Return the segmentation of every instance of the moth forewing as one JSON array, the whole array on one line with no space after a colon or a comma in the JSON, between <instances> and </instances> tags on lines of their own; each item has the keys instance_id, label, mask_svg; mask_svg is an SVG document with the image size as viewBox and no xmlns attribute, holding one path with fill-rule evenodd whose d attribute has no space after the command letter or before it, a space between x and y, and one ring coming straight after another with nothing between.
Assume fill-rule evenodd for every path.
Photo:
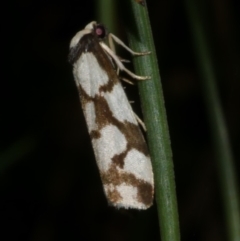
<instances>
[{"instance_id":1,"label":"moth forewing","mask_svg":"<svg viewBox=\"0 0 240 241\"><path fill-rule=\"evenodd\" d=\"M70 45L70 54L69 58L73 64L73 72L75 81L78 88L81 102L83 110L100 174L107 199L110 204L116 207L142 209L146 209L152 205L154 188L152 167L146 143L139 127L137 119L133 111L120 82L115 65L135 79L145 79L148 77L138 76L126 69L121 60L103 41L107 34L103 25L91 22L83 30L78 32L73 38Z\"/></svg>"}]
</instances>

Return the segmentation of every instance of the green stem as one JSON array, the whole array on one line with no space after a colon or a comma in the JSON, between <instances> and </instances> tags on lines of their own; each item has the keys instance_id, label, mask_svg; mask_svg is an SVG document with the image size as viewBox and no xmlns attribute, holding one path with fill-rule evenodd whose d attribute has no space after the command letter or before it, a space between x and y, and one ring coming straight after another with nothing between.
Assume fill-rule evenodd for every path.
<instances>
[{"instance_id":1,"label":"green stem","mask_svg":"<svg viewBox=\"0 0 240 241\"><path fill-rule=\"evenodd\" d=\"M136 34L130 31L128 32L130 47L136 51L141 52L150 50L151 54L140 57L136 57L134 60L134 66L137 74L147 76L151 75L151 80L143 81L139 83L139 89L144 119L147 129L148 142L154 170L155 182L156 200L160 222L161 238L162 241L176 241L180 240L179 224L174 175L171 146L168 126L161 82L153 39L147 11L147 8L140 5L133 1L131 1L133 11L134 23L136 23Z\"/></svg>"}]
</instances>

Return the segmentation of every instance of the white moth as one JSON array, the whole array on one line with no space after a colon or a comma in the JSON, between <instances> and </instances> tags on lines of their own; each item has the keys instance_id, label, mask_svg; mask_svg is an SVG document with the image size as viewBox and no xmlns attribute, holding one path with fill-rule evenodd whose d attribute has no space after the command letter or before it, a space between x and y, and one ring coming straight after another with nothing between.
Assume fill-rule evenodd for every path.
<instances>
[{"instance_id":1,"label":"white moth","mask_svg":"<svg viewBox=\"0 0 240 241\"><path fill-rule=\"evenodd\" d=\"M126 71L133 79L143 80L150 77L138 76L126 69L122 62L124 61L118 57L111 48L106 45L103 41L107 35L111 43L115 42L121 45L133 55L143 55L147 53L137 53L128 48L122 41L112 34L107 34L104 26L93 21L75 35L71 40L70 47L69 61L73 64L73 72L75 81L78 88L81 102L88 129L91 139L96 159L106 196L110 204L116 207L142 209L146 209L152 205L154 188L152 167L146 143L139 127L137 118L133 111L124 91L118 76L118 70Z\"/></svg>"}]
</instances>

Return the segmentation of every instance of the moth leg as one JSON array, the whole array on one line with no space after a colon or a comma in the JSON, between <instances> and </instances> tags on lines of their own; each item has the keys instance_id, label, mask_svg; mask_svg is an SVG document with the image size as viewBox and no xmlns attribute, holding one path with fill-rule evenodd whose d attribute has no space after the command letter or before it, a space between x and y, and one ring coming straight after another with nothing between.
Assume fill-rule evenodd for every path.
<instances>
[{"instance_id":1,"label":"moth leg","mask_svg":"<svg viewBox=\"0 0 240 241\"><path fill-rule=\"evenodd\" d=\"M108 34L108 41L110 49L115 53L116 53L115 49L115 45L113 41L113 39L110 35L112 34Z\"/></svg>"},{"instance_id":2,"label":"moth leg","mask_svg":"<svg viewBox=\"0 0 240 241\"><path fill-rule=\"evenodd\" d=\"M131 85L134 85L134 83L128 79L121 77L119 77L121 80ZM118 73L118 72L117 71L117 73Z\"/></svg>"},{"instance_id":3,"label":"moth leg","mask_svg":"<svg viewBox=\"0 0 240 241\"><path fill-rule=\"evenodd\" d=\"M130 63L132 61L125 59L124 59L120 57L119 58L122 63Z\"/></svg>"},{"instance_id":4,"label":"moth leg","mask_svg":"<svg viewBox=\"0 0 240 241\"><path fill-rule=\"evenodd\" d=\"M132 110L133 113L138 123L143 129L146 133L147 130L145 124L137 114ZM134 101L129 101L130 105L134 103Z\"/></svg>"},{"instance_id":5,"label":"moth leg","mask_svg":"<svg viewBox=\"0 0 240 241\"><path fill-rule=\"evenodd\" d=\"M136 52L134 51L124 44L124 42L117 37L111 33L108 36L110 47L112 47L112 45L114 49L114 46L113 40L118 44L120 45L133 55L135 56L139 56L146 55L151 53L150 51L142 52Z\"/></svg>"},{"instance_id":6,"label":"moth leg","mask_svg":"<svg viewBox=\"0 0 240 241\"><path fill-rule=\"evenodd\" d=\"M126 59L124 59L119 56L117 56L122 63L130 63L130 61ZM119 74L119 66L117 69L117 74Z\"/></svg>"},{"instance_id":7,"label":"moth leg","mask_svg":"<svg viewBox=\"0 0 240 241\"><path fill-rule=\"evenodd\" d=\"M147 131L145 124L135 112L133 112L137 121L141 127L142 127L145 132Z\"/></svg>"},{"instance_id":8,"label":"moth leg","mask_svg":"<svg viewBox=\"0 0 240 241\"><path fill-rule=\"evenodd\" d=\"M125 72L133 78L137 80L146 80L152 78L149 76L140 76L135 74L127 69L123 64L119 58L107 45L102 42L99 43L101 46L109 56L113 59L117 66L120 70Z\"/></svg>"}]
</instances>

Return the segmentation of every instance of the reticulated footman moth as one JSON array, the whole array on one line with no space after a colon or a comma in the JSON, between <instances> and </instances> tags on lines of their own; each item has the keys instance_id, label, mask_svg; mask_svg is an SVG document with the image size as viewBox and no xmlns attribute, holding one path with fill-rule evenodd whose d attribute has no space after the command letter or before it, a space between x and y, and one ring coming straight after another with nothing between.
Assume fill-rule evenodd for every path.
<instances>
[{"instance_id":1,"label":"reticulated footman moth","mask_svg":"<svg viewBox=\"0 0 240 241\"><path fill-rule=\"evenodd\" d=\"M119 79L118 70L124 71L133 78L139 80L144 80L150 78L146 76L139 76L126 69L123 62L108 45L103 42L107 36L112 42L114 41L122 46L133 55L144 55L148 53L138 53L133 51L129 48L118 38L112 34L108 34L104 26L93 21L88 24L84 29L78 32L71 40L70 47L69 61L73 64L73 74L78 89L83 110L100 174L107 199L110 204L116 207L142 209L146 209L152 205L154 188L152 167L147 146L139 126L137 118L132 109Z\"/></svg>"}]
</instances>

